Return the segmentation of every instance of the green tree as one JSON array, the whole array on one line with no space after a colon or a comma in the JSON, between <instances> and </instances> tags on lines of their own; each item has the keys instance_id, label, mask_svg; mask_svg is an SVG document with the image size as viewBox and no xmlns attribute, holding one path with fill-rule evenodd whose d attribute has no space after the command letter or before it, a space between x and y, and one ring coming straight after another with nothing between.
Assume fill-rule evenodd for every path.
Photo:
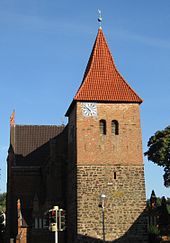
<instances>
[{"instance_id":1,"label":"green tree","mask_svg":"<svg viewBox=\"0 0 170 243\"><path fill-rule=\"evenodd\" d=\"M6 193L0 193L0 212L3 212L1 211L5 212L6 208Z\"/></svg>"},{"instance_id":2,"label":"green tree","mask_svg":"<svg viewBox=\"0 0 170 243\"><path fill-rule=\"evenodd\" d=\"M150 138L147 145L148 147L148 151L147 151L143 154L148 157L148 160L153 162L159 166L162 166L164 169L164 184L167 188L168 187L170 186L170 126L169 126L164 129L165 130L158 131L152 136Z\"/></svg>"}]
</instances>

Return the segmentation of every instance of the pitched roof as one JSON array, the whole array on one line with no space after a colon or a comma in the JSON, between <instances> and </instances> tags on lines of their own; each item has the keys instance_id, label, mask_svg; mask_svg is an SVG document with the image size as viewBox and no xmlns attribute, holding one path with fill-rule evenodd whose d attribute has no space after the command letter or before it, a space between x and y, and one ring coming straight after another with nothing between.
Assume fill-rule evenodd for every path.
<instances>
[{"instance_id":1,"label":"pitched roof","mask_svg":"<svg viewBox=\"0 0 170 243\"><path fill-rule=\"evenodd\" d=\"M26 165L24 166L30 165L30 163L33 165L39 165L47 159L50 153L50 139L52 139L59 135L64 130L64 126L36 125L16 125L11 127L11 145L13 149L15 156L16 161L16 165Z\"/></svg>"},{"instance_id":2,"label":"pitched roof","mask_svg":"<svg viewBox=\"0 0 170 243\"><path fill-rule=\"evenodd\" d=\"M143 101L127 83L118 71L115 65L104 35L102 29L99 29L92 51L90 58L87 65L83 80L79 89L74 98L75 101L92 101L123 102L127 102L140 103Z\"/></svg>"}]
</instances>

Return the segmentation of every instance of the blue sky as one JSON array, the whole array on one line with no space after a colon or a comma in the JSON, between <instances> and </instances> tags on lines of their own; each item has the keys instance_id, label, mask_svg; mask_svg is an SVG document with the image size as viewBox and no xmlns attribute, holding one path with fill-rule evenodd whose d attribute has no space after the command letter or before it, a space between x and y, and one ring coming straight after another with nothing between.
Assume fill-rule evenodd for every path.
<instances>
[{"instance_id":1,"label":"blue sky","mask_svg":"<svg viewBox=\"0 0 170 243\"><path fill-rule=\"evenodd\" d=\"M0 0L0 126L0 163L1 173L0 186L1 192L6 191L6 159L9 142L9 118L12 111L16 109L16 124L59 124L67 121L64 115L72 99L82 80L83 75L98 29L97 19L98 15L97 10L101 8L103 17L103 30L117 67L123 76L137 93L143 98L144 102L141 106L141 121L143 137L143 148L145 152L148 139L156 131L164 128L170 124L170 52L170 0L145 0L141 1L137 0L88 0L84 1L76 0L69 1L65 0L59 1L55 0ZM160 167L154 165L145 159L146 192L148 198L153 188L158 196L170 196L170 190L163 186L162 171Z\"/></svg>"}]
</instances>

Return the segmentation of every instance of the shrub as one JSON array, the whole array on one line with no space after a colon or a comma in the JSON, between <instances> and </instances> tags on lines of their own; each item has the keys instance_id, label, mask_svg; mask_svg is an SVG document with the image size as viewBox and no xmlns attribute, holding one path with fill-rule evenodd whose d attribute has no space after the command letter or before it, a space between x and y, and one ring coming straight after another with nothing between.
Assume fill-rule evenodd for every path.
<instances>
[{"instance_id":1,"label":"shrub","mask_svg":"<svg viewBox=\"0 0 170 243\"><path fill-rule=\"evenodd\" d=\"M160 235L160 231L157 226L153 225L150 225L148 228L148 233L151 235L159 236Z\"/></svg>"}]
</instances>

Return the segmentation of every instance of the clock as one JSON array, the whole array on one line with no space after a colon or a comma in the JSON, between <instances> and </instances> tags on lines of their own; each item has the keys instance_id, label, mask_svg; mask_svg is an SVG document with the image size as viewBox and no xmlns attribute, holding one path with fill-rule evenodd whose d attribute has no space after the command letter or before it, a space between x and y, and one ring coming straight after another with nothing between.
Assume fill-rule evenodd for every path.
<instances>
[{"instance_id":1,"label":"clock","mask_svg":"<svg viewBox=\"0 0 170 243\"><path fill-rule=\"evenodd\" d=\"M81 103L82 112L83 116L87 117L92 116L97 116L97 107L95 103L91 103L83 102L85 103Z\"/></svg>"}]
</instances>

